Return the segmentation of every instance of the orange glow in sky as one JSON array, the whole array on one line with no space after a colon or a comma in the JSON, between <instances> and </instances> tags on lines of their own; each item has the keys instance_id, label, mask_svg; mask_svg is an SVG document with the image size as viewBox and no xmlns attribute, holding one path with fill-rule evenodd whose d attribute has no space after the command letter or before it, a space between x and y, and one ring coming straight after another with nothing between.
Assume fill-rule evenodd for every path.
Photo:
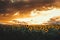
<instances>
[{"instance_id":1,"label":"orange glow in sky","mask_svg":"<svg viewBox=\"0 0 60 40\"><path fill-rule=\"evenodd\" d=\"M5 23L12 24L21 24L34 25L40 25L44 23L48 23L46 22L50 21L50 19L55 17L60 16L60 9L58 8L51 8L53 9L49 8L49 10L44 10L40 11L36 9L33 10L29 13L31 14L26 15L25 13L25 16L20 14L18 13L20 12L16 12L11 18L12 19L8 21Z\"/></svg>"}]
</instances>

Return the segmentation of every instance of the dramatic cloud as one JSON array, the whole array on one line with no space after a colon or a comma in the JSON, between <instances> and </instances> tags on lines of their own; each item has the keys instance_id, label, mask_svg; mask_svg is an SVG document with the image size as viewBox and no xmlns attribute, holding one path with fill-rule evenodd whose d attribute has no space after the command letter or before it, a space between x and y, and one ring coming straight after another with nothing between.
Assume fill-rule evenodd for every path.
<instances>
[{"instance_id":1,"label":"dramatic cloud","mask_svg":"<svg viewBox=\"0 0 60 40\"><path fill-rule=\"evenodd\" d=\"M24 10L33 9L38 7L48 5L46 6L50 6L56 1L54 0L0 0L0 13L8 13L6 12L10 13L9 12L13 12L17 10L24 11ZM11 11L11 10L12 10L13 11Z\"/></svg>"},{"instance_id":2,"label":"dramatic cloud","mask_svg":"<svg viewBox=\"0 0 60 40\"><path fill-rule=\"evenodd\" d=\"M60 16L52 18L51 19L47 24L56 24L60 25Z\"/></svg>"}]
</instances>

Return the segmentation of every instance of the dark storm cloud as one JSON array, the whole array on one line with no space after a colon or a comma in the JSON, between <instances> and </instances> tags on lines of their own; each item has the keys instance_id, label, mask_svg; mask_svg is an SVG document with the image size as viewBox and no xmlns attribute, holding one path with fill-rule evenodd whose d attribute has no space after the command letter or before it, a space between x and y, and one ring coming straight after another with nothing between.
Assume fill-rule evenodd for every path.
<instances>
[{"instance_id":1,"label":"dark storm cloud","mask_svg":"<svg viewBox=\"0 0 60 40\"><path fill-rule=\"evenodd\" d=\"M52 5L55 1L56 0L29 0L29 3L28 1L26 2L27 1L22 1L22 0L19 2L18 2L15 0L14 1L16 2L13 2L13 4L11 0L0 0L0 13L4 13L11 12L18 10L22 10L20 11L24 10L28 9L26 10L31 9L33 9L41 6L45 6L46 4L50 4L46 6Z\"/></svg>"},{"instance_id":2,"label":"dark storm cloud","mask_svg":"<svg viewBox=\"0 0 60 40\"><path fill-rule=\"evenodd\" d=\"M6 10L9 4L7 1L2 1L0 0L0 13L2 13L6 12Z\"/></svg>"}]
</instances>

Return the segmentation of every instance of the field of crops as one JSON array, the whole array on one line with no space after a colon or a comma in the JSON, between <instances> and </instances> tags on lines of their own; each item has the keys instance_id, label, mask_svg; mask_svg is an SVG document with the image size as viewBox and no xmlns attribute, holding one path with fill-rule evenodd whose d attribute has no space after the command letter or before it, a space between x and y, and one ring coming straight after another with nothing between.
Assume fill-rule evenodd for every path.
<instances>
[{"instance_id":1,"label":"field of crops","mask_svg":"<svg viewBox=\"0 0 60 40\"><path fill-rule=\"evenodd\" d=\"M8 40L6 39L10 40L14 39L12 40L19 40L17 39L24 40L60 40L60 25L28 25L30 26L26 25L0 25L0 39Z\"/></svg>"}]
</instances>

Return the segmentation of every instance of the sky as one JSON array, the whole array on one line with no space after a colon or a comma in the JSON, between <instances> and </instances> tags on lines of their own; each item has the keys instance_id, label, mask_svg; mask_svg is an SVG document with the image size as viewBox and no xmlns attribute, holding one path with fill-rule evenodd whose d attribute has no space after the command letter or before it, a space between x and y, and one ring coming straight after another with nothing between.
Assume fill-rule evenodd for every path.
<instances>
[{"instance_id":1,"label":"sky","mask_svg":"<svg viewBox=\"0 0 60 40\"><path fill-rule=\"evenodd\" d=\"M38 7L44 6L48 5L46 6L50 6L56 1L54 0L0 0L0 14L11 13L11 12L14 13L16 11L21 10L19 11L27 10L31 9L31 10Z\"/></svg>"},{"instance_id":2,"label":"sky","mask_svg":"<svg viewBox=\"0 0 60 40\"><path fill-rule=\"evenodd\" d=\"M9 21L11 16L12 18L12 15L16 13L16 12L20 12L22 14L29 14L32 10L36 9L41 10L46 7L47 9L47 7L56 6L60 7L59 2L60 4L60 0L0 0L0 20L4 20L4 21L8 19Z\"/></svg>"}]
</instances>

